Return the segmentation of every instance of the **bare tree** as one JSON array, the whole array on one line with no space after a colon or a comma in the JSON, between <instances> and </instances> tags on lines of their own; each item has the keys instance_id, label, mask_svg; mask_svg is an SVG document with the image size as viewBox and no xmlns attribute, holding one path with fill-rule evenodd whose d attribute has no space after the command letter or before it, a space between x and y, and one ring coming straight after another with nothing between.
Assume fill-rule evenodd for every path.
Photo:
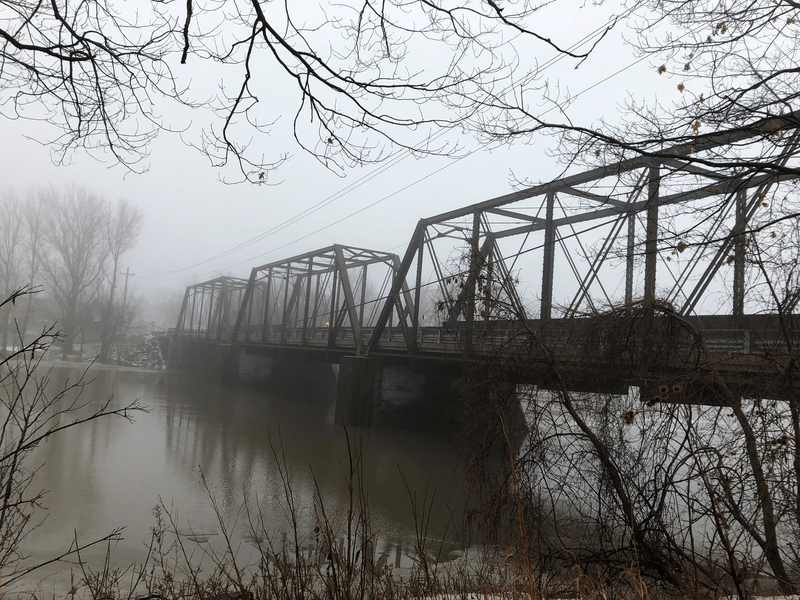
<instances>
[{"instance_id":1,"label":"bare tree","mask_svg":"<svg viewBox=\"0 0 800 600\"><path fill-rule=\"evenodd\" d=\"M33 480L38 465L32 463L31 455L36 447L64 431L103 418L118 417L131 421L136 414L146 409L137 401L124 405L115 404L113 397L96 406L80 395L86 383L83 375L62 389L53 389L48 373L40 362L58 336L53 327L46 327L30 342L19 339L14 351L0 359L0 438L2 442L0 453L0 568L3 572L3 584L7 586L42 567L71 557L80 560L80 552L93 545L119 540L121 531L117 529L100 539L80 545L76 539L67 551L42 563L22 552L21 544L41 522L44 517L40 510L46 491L35 487ZM21 301L26 294L33 293L28 286L13 291L0 301L0 309Z\"/></svg>"},{"instance_id":2,"label":"bare tree","mask_svg":"<svg viewBox=\"0 0 800 600\"><path fill-rule=\"evenodd\" d=\"M109 254L106 233L106 224L108 220L107 204L100 198L79 187L70 187L63 193L51 188L43 196L42 201L46 209L45 224L42 234L46 251L43 267L46 283L61 307L62 317L64 356L72 352L76 333L76 318L82 307L92 298L96 296Z\"/></svg>"},{"instance_id":3,"label":"bare tree","mask_svg":"<svg viewBox=\"0 0 800 600\"><path fill-rule=\"evenodd\" d=\"M126 328L132 317L131 309L136 305L128 295L128 282L126 277L123 292L120 297L119 283L122 265L121 260L123 255L134 246L143 226L144 216L143 211L131 206L126 200L119 200L111 211L109 220L104 226L109 258L108 265L103 277L104 283L101 295L102 313L99 331L101 342L101 350L99 358L102 362L108 361L112 343L121 330Z\"/></svg>"},{"instance_id":4,"label":"bare tree","mask_svg":"<svg viewBox=\"0 0 800 600\"><path fill-rule=\"evenodd\" d=\"M613 24L600 28L591 42L580 47L554 41L537 27L538 12L547 2L498 3L468 0L455 4L398 1L344 3L322 1L314 6L246 0L215 0L211 2L155 3L134 8L120 2L42 3L21 0L8 4L0 20L1 89L13 116L46 119L62 130L52 141L60 157L79 147L110 150L116 159L132 169L147 168L138 164L158 130L171 125L161 117L164 101L210 109L209 121L195 145L217 165L234 162L247 180L261 184L288 155L283 151L264 158L265 146L253 140L254 134L263 135L280 115L274 112L275 85L285 84L293 93L295 138L300 145L329 167L383 160L391 148L406 148L420 154L454 152L457 147L429 137L443 128L457 128L467 123L494 122L510 103L523 103L520 86L527 87L538 75L535 61L526 60L534 47L581 61ZM219 71L222 91L212 98L179 83L192 64Z\"/></svg>"},{"instance_id":5,"label":"bare tree","mask_svg":"<svg viewBox=\"0 0 800 600\"><path fill-rule=\"evenodd\" d=\"M160 125L155 121L151 97L153 93L174 94L170 73L165 59L169 50L172 31L169 23L146 19L123 6L102 2L75 3L69 2L42 3L25 0L4 3L0 23L0 77L6 114L12 118L23 117L48 120L60 129L60 133L49 140L61 158L77 147L83 147L90 151L100 148L110 151L117 160L134 169L147 151L147 145L157 133Z\"/></svg>"},{"instance_id":6,"label":"bare tree","mask_svg":"<svg viewBox=\"0 0 800 600\"><path fill-rule=\"evenodd\" d=\"M793 0L781 0L761 5L738 0L722 3L675 0L642 0L631 6L628 23L633 53L640 58L650 58L652 78L668 78L673 82L672 97L659 97L654 100L638 98L633 91L620 101L623 107L618 115L604 117L593 124L542 120L536 113L509 105L508 119L487 123L480 131L493 141L526 138L543 127L562 132L560 142L553 152L566 165L609 165L625 159L648 157L666 173L676 171L704 176L720 182L750 181L766 176L790 179L800 175L797 128L800 123L798 104L800 45L797 40L798 6ZM800 215L796 205L783 204L787 185L767 191L768 200L786 209L775 215L775 221ZM561 106L569 105L570 98L560 98ZM709 136L715 136L714 148L708 145Z\"/></svg>"}]
</instances>

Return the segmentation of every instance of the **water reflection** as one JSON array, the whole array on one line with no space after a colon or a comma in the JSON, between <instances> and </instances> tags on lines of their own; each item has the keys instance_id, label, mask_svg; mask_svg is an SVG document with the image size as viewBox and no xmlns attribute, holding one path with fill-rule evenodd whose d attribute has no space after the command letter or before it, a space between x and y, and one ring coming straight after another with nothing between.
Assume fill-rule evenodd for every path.
<instances>
[{"instance_id":1,"label":"water reflection","mask_svg":"<svg viewBox=\"0 0 800 600\"><path fill-rule=\"evenodd\" d=\"M34 479L34 488L49 490L44 503L49 509L46 521L26 540L26 549L44 558L68 546L74 535L83 540L104 535L116 527L125 527L124 540L114 551L120 564L143 559L144 544L154 523L152 509L161 499L177 518L179 527L202 534L193 542L213 544L219 527L201 479L201 469L225 520L234 526L234 534L246 547L249 530L241 511L245 499L263 515L266 533L277 539L288 524L286 490L276 459L285 463L302 530L313 530L315 499L318 494L332 520L344 518L348 503L347 476L349 455L342 428L333 424L333 397L288 398L265 391L217 386L185 374L106 369L91 370L92 384L83 389L83 398L96 407L113 394L116 407L140 398L151 412L137 415L134 425L119 419L102 419L54 437L38 449L32 459L41 466ZM428 534L441 539L460 517L465 499L457 451L444 442L407 432L359 429L350 431L351 445L363 454L362 471L373 527L379 534L379 559L400 565L415 539L415 522L401 470L419 504L436 493ZM52 370L50 389L55 391L79 376L77 368L57 367Z\"/></svg>"}]
</instances>

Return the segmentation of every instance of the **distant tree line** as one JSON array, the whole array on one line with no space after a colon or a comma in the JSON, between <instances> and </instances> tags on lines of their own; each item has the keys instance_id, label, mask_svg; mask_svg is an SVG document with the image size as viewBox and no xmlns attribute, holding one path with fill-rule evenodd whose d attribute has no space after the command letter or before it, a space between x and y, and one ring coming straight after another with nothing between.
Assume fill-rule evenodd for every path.
<instances>
[{"instance_id":1,"label":"distant tree line","mask_svg":"<svg viewBox=\"0 0 800 600\"><path fill-rule=\"evenodd\" d=\"M122 273L124 255L134 247L143 225L144 213L124 200L111 202L77 185L63 189L47 188L28 192L23 198L11 191L0 191L0 294L4 297L23 287L40 287L52 302L62 334L64 357L73 352L79 334L95 331L101 342L100 361L109 361L112 346L128 326L142 303L131 296ZM33 319L32 294L24 295L24 304L15 306L9 303L0 309L0 341L5 354L9 345L24 337Z\"/></svg>"}]
</instances>

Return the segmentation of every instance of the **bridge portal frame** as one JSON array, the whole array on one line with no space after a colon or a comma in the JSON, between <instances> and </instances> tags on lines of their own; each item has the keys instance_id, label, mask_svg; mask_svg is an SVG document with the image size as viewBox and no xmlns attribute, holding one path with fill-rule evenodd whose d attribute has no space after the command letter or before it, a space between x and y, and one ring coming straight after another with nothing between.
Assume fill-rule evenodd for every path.
<instances>
[{"instance_id":1,"label":"bridge portal frame","mask_svg":"<svg viewBox=\"0 0 800 600\"><path fill-rule=\"evenodd\" d=\"M176 333L181 336L220 342L226 341L233 325L233 315L237 314L242 301L242 295L247 285L247 280L225 276L187 286L176 326Z\"/></svg>"}]
</instances>

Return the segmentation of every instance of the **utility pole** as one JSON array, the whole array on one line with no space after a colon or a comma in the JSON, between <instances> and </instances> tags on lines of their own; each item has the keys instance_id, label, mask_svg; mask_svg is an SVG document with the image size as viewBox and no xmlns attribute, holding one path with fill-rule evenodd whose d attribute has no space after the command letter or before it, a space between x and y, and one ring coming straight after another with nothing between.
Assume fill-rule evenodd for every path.
<instances>
[{"instance_id":1,"label":"utility pole","mask_svg":"<svg viewBox=\"0 0 800 600\"><path fill-rule=\"evenodd\" d=\"M127 320L125 312L127 301L127 294L129 278L131 276L135 276L135 274L130 273L130 267L128 266L125 272L120 272L120 275L125 275L125 281L123 293L122 312L123 322L123 326L121 338L118 344L118 351L117 364L119 365L121 361L121 351L127 329Z\"/></svg>"}]
</instances>

